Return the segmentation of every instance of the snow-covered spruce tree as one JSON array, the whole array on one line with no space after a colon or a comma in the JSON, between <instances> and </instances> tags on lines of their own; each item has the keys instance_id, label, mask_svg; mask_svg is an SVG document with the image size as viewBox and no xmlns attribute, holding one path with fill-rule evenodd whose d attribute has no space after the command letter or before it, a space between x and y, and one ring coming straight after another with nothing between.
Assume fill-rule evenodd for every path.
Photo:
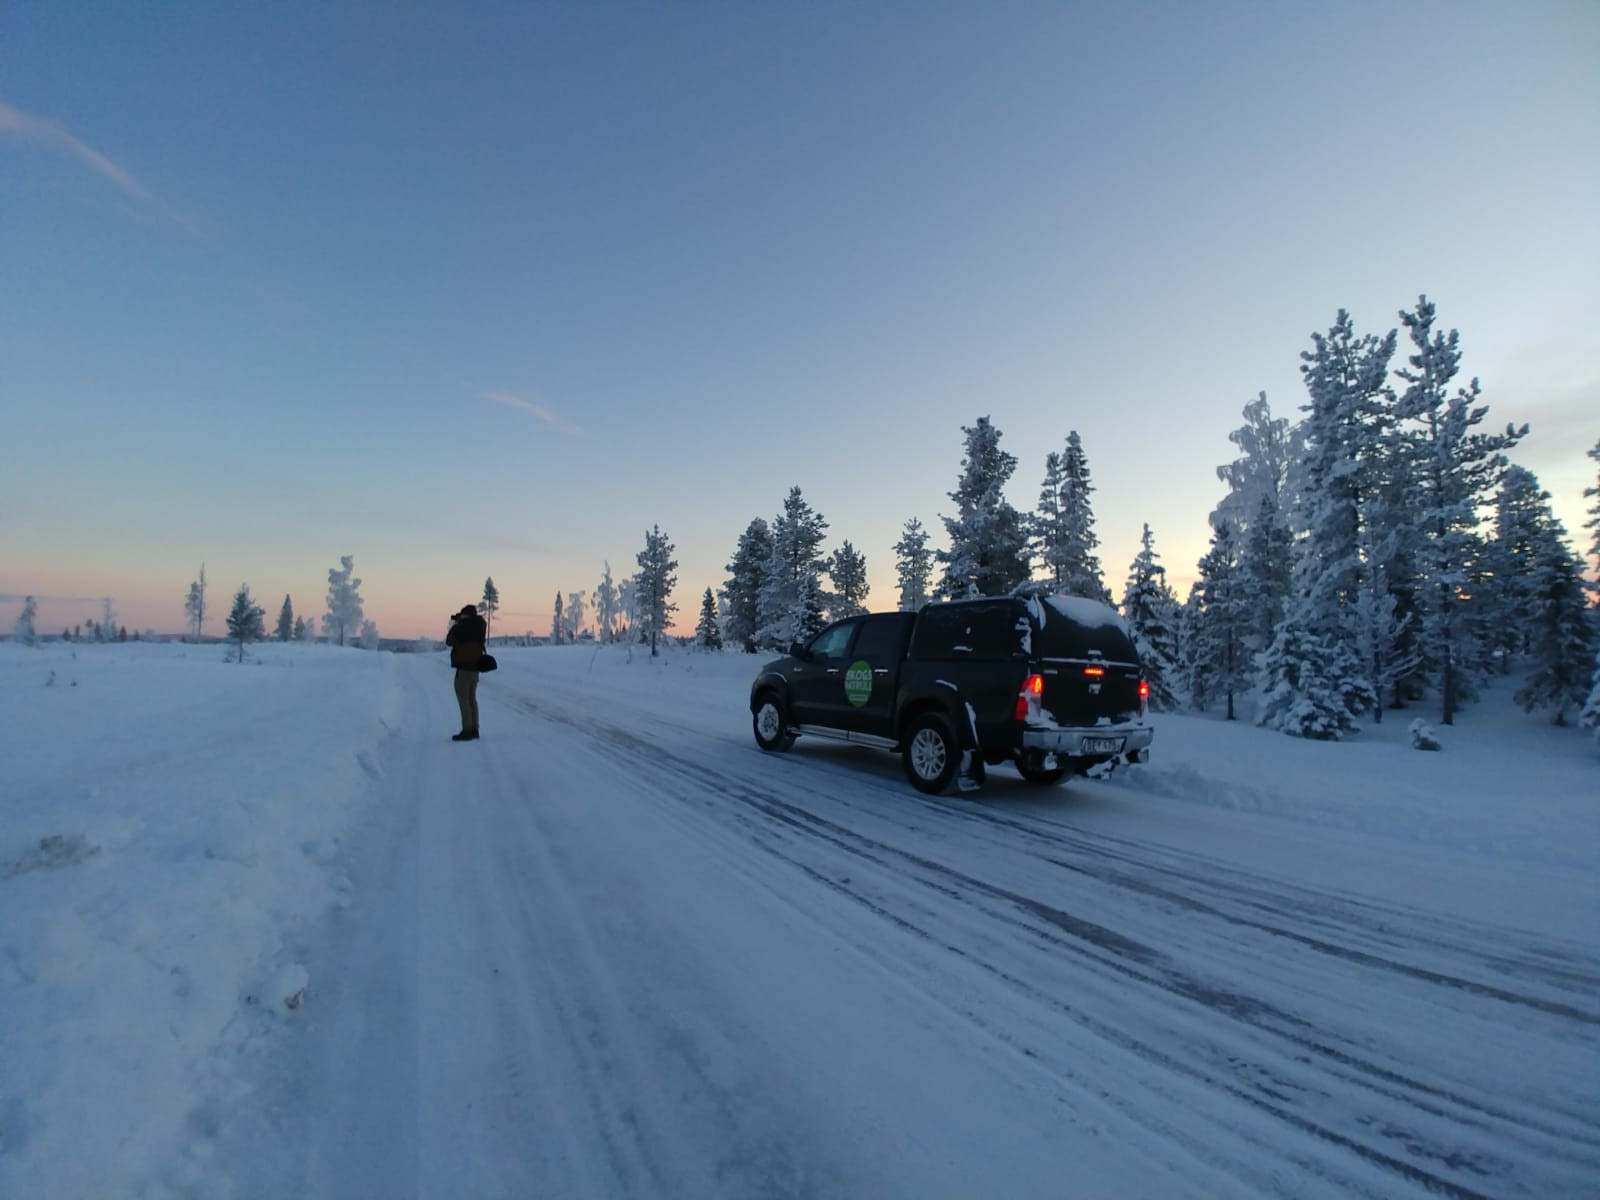
<instances>
[{"instance_id":1,"label":"snow-covered spruce tree","mask_svg":"<svg viewBox=\"0 0 1600 1200\"><path fill-rule=\"evenodd\" d=\"M675 548L657 525L645 534L645 547L635 556L639 567L636 586L641 612L641 641L647 634L652 658L656 656L658 639L665 636L670 617L678 608L670 599L676 583L677 561L671 557Z\"/></svg>"},{"instance_id":2,"label":"snow-covered spruce tree","mask_svg":"<svg viewBox=\"0 0 1600 1200\"><path fill-rule=\"evenodd\" d=\"M855 549L849 540L845 541L826 561L827 573L833 584L832 602L827 616L830 621L843 619L866 612L865 600L870 590L865 557Z\"/></svg>"},{"instance_id":3,"label":"snow-covered spruce tree","mask_svg":"<svg viewBox=\"0 0 1600 1200\"><path fill-rule=\"evenodd\" d=\"M594 590L596 630L597 641L603 645L612 641L614 624L618 607L618 593L617 586L612 577L609 561L605 559L601 581Z\"/></svg>"},{"instance_id":4,"label":"snow-covered spruce tree","mask_svg":"<svg viewBox=\"0 0 1600 1200\"><path fill-rule=\"evenodd\" d=\"M828 524L804 499L800 488L794 485L785 501L783 510L771 523L772 551L759 599L759 623L755 636L758 647L785 649L793 642L807 638L814 630L810 607L814 602L826 608L826 597L820 578L825 566L820 549Z\"/></svg>"},{"instance_id":5,"label":"snow-covered spruce tree","mask_svg":"<svg viewBox=\"0 0 1600 1200\"><path fill-rule=\"evenodd\" d=\"M1371 661L1363 651L1368 639L1359 607L1363 590L1373 586L1363 554L1363 524L1377 489L1384 434L1390 415L1386 378L1397 335L1392 331L1384 338L1356 335L1349 314L1342 308L1327 335L1313 334L1314 350L1302 353L1302 371L1310 398L1303 427L1305 445L1295 471L1300 485L1295 521L1304 533L1295 551L1293 595L1282 623L1261 660L1262 689L1256 723L1296 736L1335 739L1356 731L1355 715L1371 710L1379 699L1371 681ZM1315 663L1302 660L1305 654L1317 655Z\"/></svg>"},{"instance_id":6,"label":"snow-covered spruce tree","mask_svg":"<svg viewBox=\"0 0 1600 1200\"><path fill-rule=\"evenodd\" d=\"M314 640L315 633L313 625L302 617L297 616L294 621L293 640L297 642L310 642Z\"/></svg>"},{"instance_id":7,"label":"snow-covered spruce tree","mask_svg":"<svg viewBox=\"0 0 1600 1200\"><path fill-rule=\"evenodd\" d=\"M1095 551L1099 543L1094 530L1095 520L1090 496L1093 490L1089 469L1079 434L1075 430L1069 432L1065 454L1061 457L1059 470L1060 486L1057 501L1058 516L1051 528L1036 527L1036 537L1048 537L1048 545L1040 541L1039 549L1053 588L1066 594L1089 597L1111 605L1111 595L1104 582L1101 565ZM1045 490L1051 485L1048 460Z\"/></svg>"},{"instance_id":8,"label":"snow-covered spruce tree","mask_svg":"<svg viewBox=\"0 0 1600 1200\"><path fill-rule=\"evenodd\" d=\"M486 629L486 642L492 631L492 624L494 616L500 606L500 595L491 576L486 578L481 600L478 606L479 610L485 617Z\"/></svg>"},{"instance_id":9,"label":"snow-covered spruce tree","mask_svg":"<svg viewBox=\"0 0 1600 1200\"><path fill-rule=\"evenodd\" d=\"M286 593L277 621L275 632L277 639L281 642L288 642L293 635L295 621L290 596Z\"/></svg>"},{"instance_id":10,"label":"snow-covered spruce tree","mask_svg":"<svg viewBox=\"0 0 1600 1200\"><path fill-rule=\"evenodd\" d=\"M720 650L723 646L715 597L709 585L704 592L699 620L695 632L695 644L703 649Z\"/></svg>"},{"instance_id":11,"label":"snow-covered spruce tree","mask_svg":"<svg viewBox=\"0 0 1600 1200\"><path fill-rule=\"evenodd\" d=\"M962 426L967 445L957 489L948 495L957 504L957 516L943 518L950 545L948 550L936 551L936 560L945 566L939 586L942 595L952 599L972 595L1005 595L1030 578L1027 532L1022 516L1005 499L1002 490L1017 466L1016 457L999 448L1001 434L986 414L973 427Z\"/></svg>"},{"instance_id":12,"label":"snow-covered spruce tree","mask_svg":"<svg viewBox=\"0 0 1600 1200\"><path fill-rule=\"evenodd\" d=\"M558 589L554 597L554 602L551 635L551 643L557 645L562 644L565 630L565 623L563 617L563 611L564 601L561 593Z\"/></svg>"},{"instance_id":13,"label":"snow-covered spruce tree","mask_svg":"<svg viewBox=\"0 0 1600 1200\"><path fill-rule=\"evenodd\" d=\"M353 638L361 627L363 619L363 603L358 590L363 580L353 577L353 556L345 555L340 558L340 568L329 569L329 590L327 596L328 611L322 618L323 632L330 642L343 647L347 634Z\"/></svg>"},{"instance_id":14,"label":"snow-covered spruce tree","mask_svg":"<svg viewBox=\"0 0 1600 1200\"><path fill-rule=\"evenodd\" d=\"M234 598L232 607L226 621L230 641L236 643L239 663L244 662L244 647L247 642L260 641L264 635L263 610L254 603L247 584L242 584Z\"/></svg>"},{"instance_id":15,"label":"snow-covered spruce tree","mask_svg":"<svg viewBox=\"0 0 1600 1200\"><path fill-rule=\"evenodd\" d=\"M1131 564L1123 595L1122 612L1129 625L1150 689L1151 707L1164 712L1178 709L1178 686L1179 603L1166 578L1165 568L1157 563L1160 556L1153 550L1153 536L1147 523L1143 526L1140 551Z\"/></svg>"},{"instance_id":16,"label":"snow-covered spruce tree","mask_svg":"<svg viewBox=\"0 0 1600 1200\"><path fill-rule=\"evenodd\" d=\"M374 621L367 619L363 622L358 644L364 649L375 651L381 648L381 637L378 627Z\"/></svg>"},{"instance_id":17,"label":"snow-covered spruce tree","mask_svg":"<svg viewBox=\"0 0 1600 1200\"><path fill-rule=\"evenodd\" d=\"M929 535L918 518L909 518L903 526L902 536L895 546L899 611L916 612L928 603L931 597L930 589L934 566L934 556L927 544Z\"/></svg>"},{"instance_id":18,"label":"snow-covered spruce tree","mask_svg":"<svg viewBox=\"0 0 1600 1200\"><path fill-rule=\"evenodd\" d=\"M1192 612L1187 650L1192 702L1202 711L1214 696L1224 699L1226 720L1236 720L1236 697L1247 688L1250 677L1247 644L1251 616L1240 587L1241 573L1233 526L1226 518L1217 518L1208 552L1197 564L1200 576L1191 595Z\"/></svg>"},{"instance_id":19,"label":"snow-covered spruce tree","mask_svg":"<svg viewBox=\"0 0 1600 1200\"><path fill-rule=\"evenodd\" d=\"M1587 611L1580 563L1569 547L1565 529L1549 507L1549 494L1540 490L1531 528L1531 556L1521 584L1525 605L1520 622L1526 627L1534 669L1514 698L1527 711L1550 710L1553 724L1565 726L1567 707L1585 708L1592 683L1592 666L1597 640Z\"/></svg>"},{"instance_id":20,"label":"snow-covered spruce tree","mask_svg":"<svg viewBox=\"0 0 1600 1200\"><path fill-rule=\"evenodd\" d=\"M185 603L186 615L193 628L193 635L197 640L202 636L206 610L206 584L204 563L202 565L197 579L191 583Z\"/></svg>"},{"instance_id":21,"label":"snow-covered spruce tree","mask_svg":"<svg viewBox=\"0 0 1600 1200\"><path fill-rule=\"evenodd\" d=\"M1527 434L1527 425L1492 434L1470 432L1488 414L1477 378L1450 396L1449 389L1460 368L1459 332L1434 332L1435 307L1422 296L1415 311L1399 313L1416 350L1399 374L1409 385L1398 401L1397 414L1416 425L1410 435L1409 463L1415 484L1413 514L1420 533L1417 566L1421 582L1415 597L1422 619L1422 647L1440 682L1441 722L1451 725L1461 699L1474 689L1473 667L1482 655L1467 637L1465 603L1474 564L1481 552L1477 516L1507 463L1505 452Z\"/></svg>"},{"instance_id":22,"label":"snow-covered spruce tree","mask_svg":"<svg viewBox=\"0 0 1600 1200\"><path fill-rule=\"evenodd\" d=\"M728 641L740 645L749 654L757 649L756 634L761 624L761 596L773 559L773 547L771 530L764 518L758 517L752 520L740 536L731 562L724 566L729 575L722 588L722 617L724 633Z\"/></svg>"},{"instance_id":23,"label":"snow-covered spruce tree","mask_svg":"<svg viewBox=\"0 0 1600 1200\"><path fill-rule=\"evenodd\" d=\"M20 643L31 647L37 644L35 625L37 617L37 606L35 598L31 595L25 597L21 611L13 626L13 637Z\"/></svg>"},{"instance_id":24,"label":"snow-covered spruce tree","mask_svg":"<svg viewBox=\"0 0 1600 1200\"><path fill-rule=\"evenodd\" d=\"M827 625L825 612L828 601L827 595L821 584L820 574L813 571L802 576L797 586L797 597L794 615L794 641L807 642Z\"/></svg>"}]
</instances>

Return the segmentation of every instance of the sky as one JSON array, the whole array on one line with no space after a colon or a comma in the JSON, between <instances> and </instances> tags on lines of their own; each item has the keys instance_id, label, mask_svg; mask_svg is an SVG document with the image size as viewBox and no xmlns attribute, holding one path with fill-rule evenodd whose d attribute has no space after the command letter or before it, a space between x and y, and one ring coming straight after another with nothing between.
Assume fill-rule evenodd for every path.
<instances>
[{"instance_id":1,"label":"sky","mask_svg":"<svg viewBox=\"0 0 1600 1200\"><path fill-rule=\"evenodd\" d=\"M891 753L803 736L783 755L756 749L748 709L751 657L676 649L654 659L623 646L508 647L479 687L483 740L452 745L457 713L445 656L265 643L234 664L221 646L4 644L0 648L0 1188L5 1196L377 1196L1018 1197L1101 1196L1383 1198L1593 1195L1600 1168L1594 1125L1600 1022L1600 813L1592 801L1600 744L1511 703L1520 678L1493 679L1431 754L1411 750L1403 713L1342 743L1309 742L1209 716L1156 714L1151 762L1043 789L996 765L980 794L921 795Z\"/></svg>"},{"instance_id":2,"label":"sky","mask_svg":"<svg viewBox=\"0 0 1600 1200\"><path fill-rule=\"evenodd\" d=\"M324 612L328 570L352 554L369 616L386 637L442 636L448 615L496 580L504 632L548 632L554 597L632 573L647 530L658 525L676 547L678 628L689 630L752 518L772 518L793 486L868 562L871 608L895 606L894 543L913 516L942 544L968 427L987 414L1019 463L1006 497L1024 511L1036 506L1046 455L1077 430L1090 463L1102 565L1118 594L1146 522L1180 595L1195 573L1243 407L1265 390L1276 415L1299 417L1301 352L1347 308L1361 332L1386 333L1424 292L1462 338L1464 375L1481 378L1491 422L1533 426L1514 459L1536 472L1571 533L1580 530L1600 426L1600 375L1591 352L1600 317L1600 10L1590 2L1271 4L494 4L59 5L17 0L0 8L0 625L36 594L41 630L100 617L105 596L129 628L180 632L187 589L204 563L216 623L243 582L273 620L286 593L305 616Z\"/></svg>"}]
</instances>

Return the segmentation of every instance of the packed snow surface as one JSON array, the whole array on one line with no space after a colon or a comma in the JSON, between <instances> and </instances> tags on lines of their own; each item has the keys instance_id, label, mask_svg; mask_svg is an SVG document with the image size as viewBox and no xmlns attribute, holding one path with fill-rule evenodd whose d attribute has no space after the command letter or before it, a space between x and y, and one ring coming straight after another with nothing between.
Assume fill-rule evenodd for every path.
<instances>
[{"instance_id":1,"label":"packed snow surface","mask_svg":"<svg viewBox=\"0 0 1600 1200\"><path fill-rule=\"evenodd\" d=\"M1207 717L1157 716L1153 763L1042 789L997 766L980 795L919 795L889 753L802 738L784 755L755 747L746 703L758 657L619 647L497 647L501 669L481 684L483 740L461 744L445 658L266 644L237 665L217 645L0 646L0 1197L482 1197L1577 1197L1600 1195L1600 753L1591 739L1514 710L1509 679L1438 735L1440 753L1411 749L1406 712L1346 743L1310 743Z\"/></svg>"}]
</instances>

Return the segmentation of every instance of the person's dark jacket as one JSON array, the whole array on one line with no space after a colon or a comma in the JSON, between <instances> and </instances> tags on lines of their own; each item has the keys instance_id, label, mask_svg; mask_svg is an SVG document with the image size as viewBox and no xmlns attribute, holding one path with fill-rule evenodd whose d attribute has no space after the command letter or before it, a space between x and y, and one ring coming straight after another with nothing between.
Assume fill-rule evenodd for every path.
<instances>
[{"instance_id":1,"label":"person's dark jacket","mask_svg":"<svg viewBox=\"0 0 1600 1200\"><path fill-rule=\"evenodd\" d=\"M451 650L450 661L453 668L476 671L484 654L487 634L486 623L481 615L462 616L453 621L446 637L446 642Z\"/></svg>"}]
</instances>

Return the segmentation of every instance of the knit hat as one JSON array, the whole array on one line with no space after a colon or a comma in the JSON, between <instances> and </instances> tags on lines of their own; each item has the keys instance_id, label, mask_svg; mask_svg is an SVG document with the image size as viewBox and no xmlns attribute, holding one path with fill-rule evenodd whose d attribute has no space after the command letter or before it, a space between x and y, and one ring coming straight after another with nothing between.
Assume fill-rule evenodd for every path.
<instances>
[{"instance_id":1,"label":"knit hat","mask_svg":"<svg viewBox=\"0 0 1600 1200\"><path fill-rule=\"evenodd\" d=\"M458 615L463 617L476 615L476 609L474 605L468 604L461 609Z\"/></svg>"}]
</instances>

